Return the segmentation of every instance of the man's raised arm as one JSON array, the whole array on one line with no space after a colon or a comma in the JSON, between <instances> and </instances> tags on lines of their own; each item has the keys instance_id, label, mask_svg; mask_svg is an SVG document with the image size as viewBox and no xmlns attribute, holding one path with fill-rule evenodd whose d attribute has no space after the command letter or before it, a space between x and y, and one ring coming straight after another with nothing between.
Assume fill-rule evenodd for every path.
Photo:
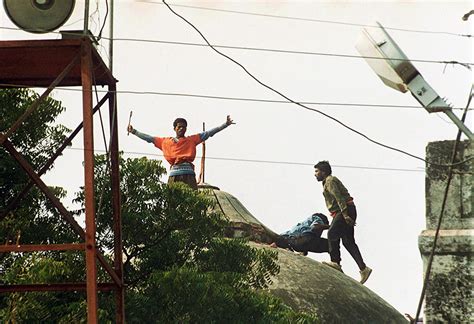
<instances>
[{"instance_id":1,"label":"man's raised arm","mask_svg":"<svg viewBox=\"0 0 474 324\"><path fill-rule=\"evenodd\" d=\"M154 138L153 137L149 135L138 131L139 130L134 129L132 125L128 125L127 130L131 133L143 140L149 143L153 143L154 142Z\"/></svg>"},{"instance_id":2,"label":"man's raised arm","mask_svg":"<svg viewBox=\"0 0 474 324\"><path fill-rule=\"evenodd\" d=\"M204 141L213 136L217 133L221 131L229 126L233 124L235 124L231 118L230 119L230 115L228 115L225 123L208 131L205 131L199 134L202 141Z\"/></svg>"}]
</instances>

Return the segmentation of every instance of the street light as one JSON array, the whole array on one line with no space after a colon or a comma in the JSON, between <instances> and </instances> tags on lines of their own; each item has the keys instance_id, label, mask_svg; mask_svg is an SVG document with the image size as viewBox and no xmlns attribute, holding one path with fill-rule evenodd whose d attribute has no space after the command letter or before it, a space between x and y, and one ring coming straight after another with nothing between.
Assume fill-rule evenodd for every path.
<instances>
[{"instance_id":1,"label":"street light","mask_svg":"<svg viewBox=\"0 0 474 324\"><path fill-rule=\"evenodd\" d=\"M377 22L377 27L365 27L359 39L356 44L356 48L379 77L388 86L404 93L409 90L417 100L429 113L438 112L444 112L465 134L470 140L474 139L474 135L454 113L448 103L436 93L422 76L395 42L386 31L381 24Z\"/></svg>"}]
</instances>

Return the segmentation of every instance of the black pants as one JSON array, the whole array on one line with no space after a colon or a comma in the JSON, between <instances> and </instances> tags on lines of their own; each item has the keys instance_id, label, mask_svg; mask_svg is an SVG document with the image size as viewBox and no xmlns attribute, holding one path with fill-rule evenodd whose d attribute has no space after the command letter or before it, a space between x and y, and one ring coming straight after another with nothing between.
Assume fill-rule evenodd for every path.
<instances>
[{"instance_id":1,"label":"black pants","mask_svg":"<svg viewBox=\"0 0 474 324\"><path fill-rule=\"evenodd\" d=\"M321 236L316 234L310 233L305 233L295 236L291 236L283 235L279 236L276 242L277 246L283 248L289 248L295 251L300 252L306 252L323 253L329 251L328 240L320 237Z\"/></svg>"},{"instance_id":2,"label":"black pants","mask_svg":"<svg viewBox=\"0 0 474 324\"><path fill-rule=\"evenodd\" d=\"M329 243L329 253L332 262L340 263L341 259L340 252L340 242L342 239L342 244L350 254L357 264L360 270L363 270L366 266L364 262L359 249L355 241L354 234L354 226L348 225L345 220L342 214L337 214L333 219L327 234ZM348 205L348 213L355 223L357 216L357 212L354 205Z\"/></svg>"}]
</instances>

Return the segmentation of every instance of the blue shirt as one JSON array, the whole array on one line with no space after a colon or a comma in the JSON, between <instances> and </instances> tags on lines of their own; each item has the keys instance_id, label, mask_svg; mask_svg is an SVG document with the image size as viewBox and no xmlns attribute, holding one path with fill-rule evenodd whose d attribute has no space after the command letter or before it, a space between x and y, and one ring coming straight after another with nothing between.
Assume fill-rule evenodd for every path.
<instances>
[{"instance_id":1,"label":"blue shirt","mask_svg":"<svg viewBox=\"0 0 474 324\"><path fill-rule=\"evenodd\" d=\"M296 225L291 229L290 230L283 233L281 235L291 236L295 236L300 235L304 233L314 233L312 230L312 226L316 225L317 224L329 224L327 217L322 214L316 213Z\"/></svg>"}]
</instances>

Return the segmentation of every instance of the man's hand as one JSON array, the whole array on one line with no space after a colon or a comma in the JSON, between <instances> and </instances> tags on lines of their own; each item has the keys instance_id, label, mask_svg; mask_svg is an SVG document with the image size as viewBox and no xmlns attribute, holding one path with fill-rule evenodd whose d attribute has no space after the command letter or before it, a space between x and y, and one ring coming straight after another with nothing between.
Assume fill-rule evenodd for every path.
<instances>
[{"instance_id":1,"label":"man's hand","mask_svg":"<svg viewBox=\"0 0 474 324\"><path fill-rule=\"evenodd\" d=\"M127 130L128 132L133 134L133 133L134 127L133 129L132 125L128 125Z\"/></svg>"},{"instance_id":2,"label":"man's hand","mask_svg":"<svg viewBox=\"0 0 474 324\"><path fill-rule=\"evenodd\" d=\"M344 216L344 218L347 224L351 226L355 226L355 222L354 221L351 217L347 216Z\"/></svg>"},{"instance_id":3,"label":"man's hand","mask_svg":"<svg viewBox=\"0 0 474 324\"><path fill-rule=\"evenodd\" d=\"M227 115L226 124L227 125L235 124L231 118L230 115Z\"/></svg>"}]
</instances>

